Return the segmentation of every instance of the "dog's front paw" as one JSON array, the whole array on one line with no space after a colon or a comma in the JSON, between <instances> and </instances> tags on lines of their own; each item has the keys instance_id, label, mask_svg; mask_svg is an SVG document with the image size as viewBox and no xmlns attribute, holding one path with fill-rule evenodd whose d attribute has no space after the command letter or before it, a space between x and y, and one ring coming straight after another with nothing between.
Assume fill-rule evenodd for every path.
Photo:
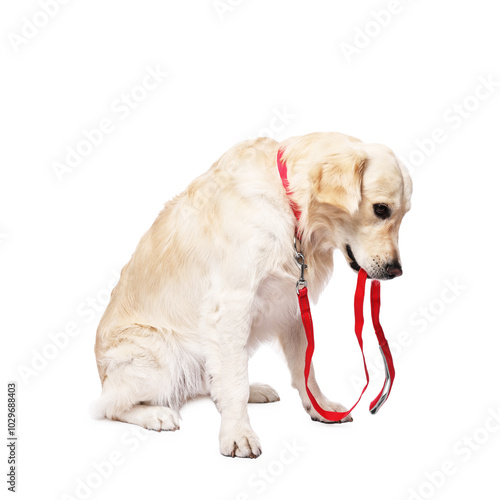
<instances>
[{"instance_id":1,"label":"dog's front paw","mask_svg":"<svg viewBox=\"0 0 500 500\"><path fill-rule=\"evenodd\" d=\"M304 405L307 412L311 417L312 421L318 421L324 423L340 423L351 422L354 420L350 414L345 417L340 421L331 421L326 419L317 412L312 406L309 402L305 405ZM342 412L346 412L347 410L344 406L339 403L329 401L325 400L326 401L317 401L323 409L327 411Z\"/></svg>"},{"instance_id":2,"label":"dog's front paw","mask_svg":"<svg viewBox=\"0 0 500 500\"><path fill-rule=\"evenodd\" d=\"M262 453L259 440L257 436L250 427L246 429L221 431L220 440L220 451L222 455L234 457L249 458L257 458Z\"/></svg>"}]
</instances>

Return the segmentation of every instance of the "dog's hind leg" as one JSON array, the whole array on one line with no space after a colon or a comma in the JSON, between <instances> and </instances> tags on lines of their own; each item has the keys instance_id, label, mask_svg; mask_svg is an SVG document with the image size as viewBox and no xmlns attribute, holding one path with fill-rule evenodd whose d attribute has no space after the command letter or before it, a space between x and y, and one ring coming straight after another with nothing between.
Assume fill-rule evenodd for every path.
<instances>
[{"instance_id":1,"label":"dog's hind leg","mask_svg":"<svg viewBox=\"0 0 500 500\"><path fill-rule=\"evenodd\" d=\"M171 332L167 333L141 326L133 326L119 333L123 340L106 350L100 349L97 358L103 374L103 388L101 397L94 406L93 413L96 418L105 418L130 423L154 430L177 430L179 426L179 410L186 399L204 390L204 371L201 364L187 351Z\"/></svg>"},{"instance_id":2,"label":"dog's hind leg","mask_svg":"<svg viewBox=\"0 0 500 500\"><path fill-rule=\"evenodd\" d=\"M138 425L147 429L159 431L174 431L179 429L179 413L171 408L163 406L153 406L138 404L140 405L133 405L129 410L118 410L112 418L124 422Z\"/></svg>"},{"instance_id":3,"label":"dog's hind leg","mask_svg":"<svg viewBox=\"0 0 500 500\"><path fill-rule=\"evenodd\" d=\"M248 403L264 403L275 402L280 400L278 393L270 386L266 384L255 383L250 385L250 389Z\"/></svg>"}]
</instances>

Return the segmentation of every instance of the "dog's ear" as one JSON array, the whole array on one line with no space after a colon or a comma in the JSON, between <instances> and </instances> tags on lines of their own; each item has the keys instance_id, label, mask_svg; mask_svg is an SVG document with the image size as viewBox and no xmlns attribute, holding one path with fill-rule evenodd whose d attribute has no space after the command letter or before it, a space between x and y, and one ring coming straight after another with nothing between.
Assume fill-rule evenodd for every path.
<instances>
[{"instance_id":1,"label":"dog's ear","mask_svg":"<svg viewBox=\"0 0 500 500\"><path fill-rule=\"evenodd\" d=\"M413 189L413 184L412 179L408 170L405 164L400 158L396 157L397 161L403 177L404 186L404 190L405 210L409 211L411 207L411 197Z\"/></svg>"},{"instance_id":2,"label":"dog's ear","mask_svg":"<svg viewBox=\"0 0 500 500\"><path fill-rule=\"evenodd\" d=\"M332 155L324 161L313 172L313 189L317 200L322 203L327 203L337 208L350 214L355 213L358 209L361 200L362 192L361 194L363 173L368 159L364 152L355 150L348 151Z\"/></svg>"}]
</instances>

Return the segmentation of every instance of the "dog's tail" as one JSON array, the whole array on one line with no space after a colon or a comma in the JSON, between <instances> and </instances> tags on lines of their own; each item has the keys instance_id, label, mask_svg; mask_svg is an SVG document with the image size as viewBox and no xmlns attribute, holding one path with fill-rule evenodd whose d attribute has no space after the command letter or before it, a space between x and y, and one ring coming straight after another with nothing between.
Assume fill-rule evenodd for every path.
<instances>
[{"instance_id":1,"label":"dog's tail","mask_svg":"<svg viewBox=\"0 0 500 500\"><path fill-rule=\"evenodd\" d=\"M108 397L102 395L97 399L93 401L89 404L89 413L91 417L98 420L103 420L106 416L106 411L109 407L111 402Z\"/></svg>"}]
</instances>

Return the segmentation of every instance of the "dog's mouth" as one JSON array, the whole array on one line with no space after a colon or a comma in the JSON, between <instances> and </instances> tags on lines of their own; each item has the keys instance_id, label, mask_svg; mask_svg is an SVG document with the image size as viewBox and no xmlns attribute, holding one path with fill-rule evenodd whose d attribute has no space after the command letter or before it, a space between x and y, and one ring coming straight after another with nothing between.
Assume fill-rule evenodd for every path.
<instances>
[{"instance_id":1,"label":"dog's mouth","mask_svg":"<svg viewBox=\"0 0 500 500\"><path fill-rule=\"evenodd\" d=\"M371 270L371 275L365 270L367 273L367 279L390 280L402 274L401 265L398 263L395 264L389 265L384 268L379 267ZM357 272L361 269L361 266L359 265L349 244L346 244L345 250L350 260L349 264L352 269ZM399 269L399 273L395 272Z\"/></svg>"},{"instance_id":2,"label":"dog's mouth","mask_svg":"<svg viewBox=\"0 0 500 500\"><path fill-rule=\"evenodd\" d=\"M347 244L346 247L346 252L349 258L351 259L350 266L353 270L358 271L362 268L361 267L357 262L351 248L349 244Z\"/></svg>"}]
</instances>

